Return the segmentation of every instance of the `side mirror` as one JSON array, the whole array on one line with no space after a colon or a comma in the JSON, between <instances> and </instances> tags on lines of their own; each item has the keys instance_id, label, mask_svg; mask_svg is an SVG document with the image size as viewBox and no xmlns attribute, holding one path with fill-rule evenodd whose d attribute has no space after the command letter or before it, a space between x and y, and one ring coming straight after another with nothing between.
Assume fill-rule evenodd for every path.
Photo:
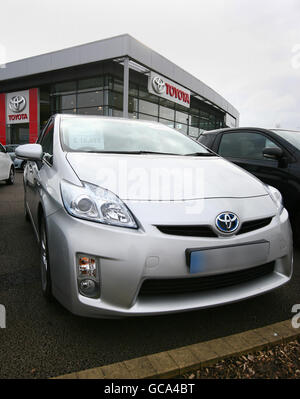
<instances>
[{"instance_id":1,"label":"side mirror","mask_svg":"<svg viewBox=\"0 0 300 399\"><path fill-rule=\"evenodd\" d=\"M278 160L283 157L283 151L281 148L275 147L267 147L263 149L263 156L266 158L277 160Z\"/></svg>"},{"instance_id":2,"label":"side mirror","mask_svg":"<svg viewBox=\"0 0 300 399\"><path fill-rule=\"evenodd\" d=\"M34 161L38 161L42 160L43 154L42 146L39 144L24 144L26 145L21 145L17 147L15 151L16 157L25 160Z\"/></svg>"}]
</instances>

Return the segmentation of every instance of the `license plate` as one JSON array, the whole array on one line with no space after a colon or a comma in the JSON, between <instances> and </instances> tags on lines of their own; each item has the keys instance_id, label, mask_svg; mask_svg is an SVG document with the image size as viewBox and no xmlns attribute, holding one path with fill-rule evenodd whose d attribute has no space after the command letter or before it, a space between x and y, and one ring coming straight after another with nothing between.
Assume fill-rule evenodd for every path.
<instances>
[{"instance_id":1,"label":"license plate","mask_svg":"<svg viewBox=\"0 0 300 399\"><path fill-rule=\"evenodd\" d=\"M204 274L223 273L250 268L267 262L269 251L269 242L264 240L252 243L239 245L233 245L220 247L206 248L200 248L186 249L186 260L191 274L201 273Z\"/></svg>"}]
</instances>

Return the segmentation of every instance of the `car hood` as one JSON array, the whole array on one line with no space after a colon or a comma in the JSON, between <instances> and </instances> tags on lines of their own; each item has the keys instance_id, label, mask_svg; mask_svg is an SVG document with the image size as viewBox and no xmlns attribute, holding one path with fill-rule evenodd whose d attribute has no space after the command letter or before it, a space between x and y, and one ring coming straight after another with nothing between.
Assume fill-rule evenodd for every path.
<instances>
[{"instance_id":1,"label":"car hood","mask_svg":"<svg viewBox=\"0 0 300 399\"><path fill-rule=\"evenodd\" d=\"M253 176L227 161L219 157L203 157L156 155L99 154L91 153L67 153L66 157L79 179L105 188L119 196L122 200L163 201L189 200L207 198L241 198L267 195L266 190L261 182Z\"/></svg>"}]
</instances>

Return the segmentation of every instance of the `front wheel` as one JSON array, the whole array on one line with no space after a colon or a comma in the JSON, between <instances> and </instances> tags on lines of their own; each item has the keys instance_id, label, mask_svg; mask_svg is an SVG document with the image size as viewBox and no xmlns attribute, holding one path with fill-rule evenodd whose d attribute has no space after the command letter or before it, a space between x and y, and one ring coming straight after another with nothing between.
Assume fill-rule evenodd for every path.
<instances>
[{"instance_id":1,"label":"front wheel","mask_svg":"<svg viewBox=\"0 0 300 399\"><path fill-rule=\"evenodd\" d=\"M30 217L27 209L26 198L26 193L24 188L24 216L26 221L28 222L30 221Z\"/></svg>"},{"instance_id":2,"label":"front wheel","mask_svg":"<svg viewBox=\"0 0 300 399\"><path fill-rule=\"evenodd\" d=\"M52 300L51 277L50 272L50 266L49 261L48 246L46 226L45 220L46 219L42 218L40 228L40 261L41 277L41 281L42 291L44 296L48 301Z\"/></svg>"},{"instance_id":3,"label":"front wheel","mask_svg":"<svg viewBox=\"0 0 300 399\"><path fill-rule=\"evenodd\" d=\"M292 225L293 235L294 247L299 248L300 248L300 212L296 213L298 214L292 216L291 221L292 219Z\"/></svg>"},{"instance_id":4,"label":"front wheel","mask_svg":"<svg viewBox=\"0 0 300 399\"><path fill-rule=\"evenodd\" d=\"M14 184L15 176L15 172L13 167L11 167L9 177L6 181L7 184L10 185Z\"/></svg>"}]
</instances>

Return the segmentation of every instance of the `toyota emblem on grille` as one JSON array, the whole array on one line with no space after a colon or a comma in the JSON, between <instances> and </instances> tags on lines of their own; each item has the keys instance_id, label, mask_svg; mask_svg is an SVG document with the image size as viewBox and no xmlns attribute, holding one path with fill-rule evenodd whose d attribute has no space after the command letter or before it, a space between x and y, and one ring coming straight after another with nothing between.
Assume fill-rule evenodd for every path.
<instances>
[{"instance_id":1,"label":"toyota emblem on grille","mask_svg":"<svg viewBox=\"0 0 300 399\"><path fill-rule=\"evenodd\" d=\"M24 96L18 95L13 97L9 100L9 107L12 112L17 113L23 111L26 106L26 100Z\"/></svg>"},{"instance_id":2,"label":"toyota emblem on grille","mask_svg":"<svg viewBox=\"0 0 300 399\"><path fill-rule=\"evenodd\" d=\"M223 233L231 233L235 232L238 228L240 223L239 220L238 216L232 212L223 212L216 217L216 226L219 231Z\"/></svg>"},{"instance_id":3,"label":"toyota emblem on grille","mask_svg":"<svg viewBox=\"0 0 300 399\"><path fill-rule=\"evenodd\" d=\"M152 80L152 86L155 92L159 94L161 94L165 92L166 87L165 83L162 78L158 77L154 77Z\"/></svg>"}]
</instances>

